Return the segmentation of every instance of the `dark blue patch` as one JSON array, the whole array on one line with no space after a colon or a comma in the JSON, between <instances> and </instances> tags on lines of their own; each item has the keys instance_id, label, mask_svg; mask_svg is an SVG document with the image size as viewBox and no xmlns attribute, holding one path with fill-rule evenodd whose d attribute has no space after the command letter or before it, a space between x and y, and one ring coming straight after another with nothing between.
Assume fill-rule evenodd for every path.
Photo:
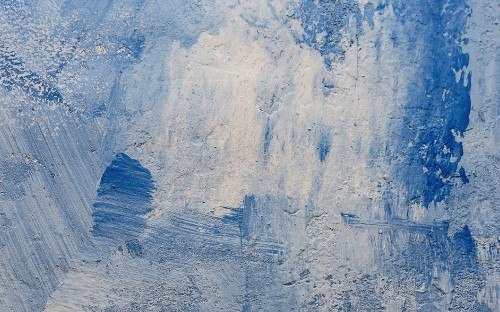
<instances>
[{"instance_id":1,"label":"dark blue patch","mask_svg":"<svg viewBox=\"0 0 500 312\"><path fill-rule=\"evenodd\" d=\"M132 159L125 154L119 153L115 158L110 165L106 169L102 176L96 199L93 206L93 214L94 224L92 229L94 236L100 236L109 238L117 241L124 240L133 240L146 225L143 215L152 210L151 200L152 200L153 183L151 173L136 160Z\"/></svg>"},{"instance_id":2,"label":"dark blue patch","mask_svg":"<svg viewBox=\"0 0 500 312\"><path fill-rule=\"evenodd\" d=\"M35 98L53 102L62 102L62 97L58 90L47 81L42 78L39 74L29 71L24 63L17 57L15 53L0 43L0 76L2 79L2 86L11 91L13 87L18 87L24 92Z\"/></svg>"},{"instance_id":3,"label":"dark blue patch","mask_svg":"<svg viewBox=\"0 0 500 312\"><path fill-rule=\"evenodd\" d=\"M384 218L387 219L392 219L393 215L393 210L390 203L389 202L385 202L384 205Z\"/></svg>"},{"instance_id":4,"label":"dark blue patch","mask_svg":"<svg viewBox=\"0 0 500 312\"><path fill-rule=\"evenodd\" d=\"M135 34L129 38L124 39L120 40L119 41L127 51L132 57L135 60L139 60L143 52L145 44L145 37L142 35L137 34L133 33Z\"/></svg>"},{"instance_id":5,"label":"dark blue patch","mask_svg":"<svg viewBox=\"0 0 500 312\"><path fill-rule=\"evenodd\" d=\"M419 48L412 50L405 49L406 58L414 60L415 66L412 80L409 84L408 95L403 111L402 122L393 129L393 136L397 141L391 148L392 152L387 157L395 167L395 175L401 178L406 187L410 201L419 203L427 207L432 203L444 201L455 183L454 179L459 169L459 162L463 154L462 143L455 139L455 135L463 136L468 125L471 106L470 92L471 75L462 73L457 83L454 72L468 66L469 58L457 43L460 42L466 27L466 20L470 13L470 9L464 0L449 1L439 0L430 4L426 1L394 1L393 6L394 12L401 24L401 34L397 34L393 37L405 36L408 42L419 42ZM458 174L466 181L465 169ZM396 41L394 46L398 47L400 43Z\"/></svg>"},{"instance_id":6,"label":"dark blue patch","mask_svg":"<svg viewBox=\"0 0 500 312\"><path fill-rule=\"evenodd\" d=\"M299 279L302 280L308 279L310 276L310 271L307 269L303 271L299 274Z\"/></svg>"},{"instance_id":7,"label":"dark blue patch","mask_svg":"<svg viewBox=\"0 0 500 312\"><path fill-rule=\"evenodd\" d=\"M455 247L455 250L459 253L463 255L470 256L475 256L476 254L476 244L467 225L465 225L461 231L454 234L453 239Z\"/></svg>"},{"instance_id":8,"label":"dark blue patch","mask_svg":"<svg viewBox=\"0 0 500 312\"><path fill-rule=\"evenodd\" d=\"M349 46L355 44L359 35L363 32L362 25L363 18L358 7L357 1L351 0L340 0L336 1L328 0L321 0L317 1L311 0L305 0L299 6L296 14L305 32L304 36L296 39L298 43L304 43L320 52L324 59L325 64L329 69L333 63L339 61L343 61L347 47L342 46L342 37L347 34L349 41ZM349 20L354 17L356 23L355 28L350 29Z\"/></svg>"},{"instance_id":9,"label":"dark blue patch","mask_svg":"<svg viewBox=\"0 0 500 312\"><path fill-rule=\"evenodd\" d=\"M320 137L317 148L318 150L318 155L321 162L324 162L326 158L330 151L331 145L331 137L329 133L325 131L321 131Z\"/></svg>"},{"instance_id":10,"label":"dark blue patch","mask_svg":"<svg viewBox=\"0 0 500 312\"><path fill-rule=\"evenodd\" d=\"M134 239L126 242L126 246L129 253L134 257L142 257L143 255L143 251L141 243L136 239Z\"/></svg>"},{"instance_id":11,"label":"dark blue patch","mask_svg":"<svg viewBox=\"0 0 500 312\"><path fill-rule=\"evenodd\" d=\"M465 172L465 169L462 167L461 167L458 173L460 177L463 184L465 184L469 183L469 180Z\"/></svg>"},{"instance_id":12,"label":"dark blue patch","mask_svg":"<svg viewBox=\"0 0 500 312\"><path fill-rule=\"evenodd\" d=\"M143 52L145 43L145 37L141 35L137 35L139 36L134 36L130 41L130 46L132 49L134 58L137 59L139 59Z\"/></svg>"},{"instance_id":13,"label":"dark blue patch","mask_svg":"<svg viewBox=\"0 0 500 312\"><path fill-rule=\"evenodd\" d=\"M222 219L223 223L238 224L239 227L243 219L243 209L239 208L231 208L231 214L223 216Z\"/></svg>"},{"instance_id":14,"label":"dark blue patch","mask_svg":"<svg viewBox=\"0 0 500 312\"><path fill-rule=\"evenodd\" d=\"M269 118L266 123L264 135L263 151L264 159L267 163L267 161L269 158L269 150L272 137L272 131L270 123L270 122Z\"/></svg>"}]
</instances>

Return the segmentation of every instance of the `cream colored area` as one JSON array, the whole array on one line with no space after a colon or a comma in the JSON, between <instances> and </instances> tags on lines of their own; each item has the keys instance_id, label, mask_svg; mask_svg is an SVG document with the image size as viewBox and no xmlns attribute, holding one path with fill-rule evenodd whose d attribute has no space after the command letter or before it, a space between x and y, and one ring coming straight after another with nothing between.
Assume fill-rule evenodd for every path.
<instances>
[{"instance_id":1,"label":"cream colored area","mask_svg":"<svg viewBox=\"0 0 500 312\"><path fill-rule=\"evenodd\" d=\"M357 233L343 225L339 212L353 213L367 218L371 217L370 210L378 212L386 180L391 178L383 158L370 159L372 144L383 145L390 111L401 99L395 97L399 79L390 75L394 68L391 62L375 63L374 31L367 29L358 48L355 44L347 51L344 62L327 71L321 55L310 47L297 44L292 33L303 32L297 23L290 27L284 21L289 6L263 1L249 1L227 10L225 23L217 33L203 33L191 48L177 43L170 47L161 43L147 48L142 61L123 76L121 84L125 93L124 103L132 116L132 123L126 125L129 143L127 153L152 171L157 189L154 195L155 208L147 219L152 226L165 224L170 215L188 208L218 215L229 213L228 208L241 207L245 195L249 194L288 197L298 200L298 210L290 213L290 222L294 228L288 235L290 253L282 267L283 284L298 281L302 266L309 267L312 279L324 282L317 285L318 289L335 297L355 288L356 282L362 279L364 274L377 272L370 233ZM85 280L83 276L71 275L53 296L46 311L55 311L58 302L67 304L71 297L61 299L58 294L67 296L66 289L82 283L72 279ZM331 148L324 162L320 161L318 153L319 140L323 133L330 137ZM306 285L298 285L297 301L311 300L314 295ZM346 279L342 287L332 290L324 278L333 273L335 280ZM267 158L264 151L264 140L267 122L272 130ZM324 82L335 87L325 91ZM356 248L348 247L352 241L357 241ZM392 54L388 43L384 53ZM93 276L99 275L91 270L87 273ZM107 294L103 286L99 295Z\"/></svg>"},{"instance_id":2,"label":"cream colored area","mask_svg":"<svg viewBox=\"0 0 500 312\"><path fill-rule=\"evenodd\" d=\"M144 137L141 147L130 146L130 153L135 155L154 172L158 189L155 195L156 210L151 214L151 223L161 223L162 215L188 207L207 212L229 211L221 207L240 207L245 194L268 194L298 197L304 207L316 180L320 179L324 182L318 200L322 209L338 217L338 211L357 211L361 214L369 202L375 202L381 197L376 183L387 179L387 169L383 159L374 159L378 167L374 170L367 168L371 144L386 144L385 140L378 142L387 132L388 113L401 99L395 97L399 78L388 75L394 69L390 61L376 66L373 61L375 32L368 29L359 45L365 48L358 51L356 45L347 51L345 63L335 65L331 72L327 71L318 51L297 44L289 26L282 23L288 6L282 5L276 20L272 12L281 7L274 2L273 7L265 1L252 1L228 10L226 24L215 34L203 33L194 46L186 48L176 43L161 62L149 67L147 59L134 69L133 77L149 76L150 83L164 85L151 91L136 77L137 84L126 84L127 102L131 109L139 108L142 114L130 128L130 141ZM319 161L317 147L321 131L328 131L331 138L331 150L324 164ZM264 158L264 136L267 122L272 130L268 158ZM329 94L323 94L323 80L333 83L334 91ZM153 47L150 52L160 56L159 47ZM260 28L249 24L249 20L264 26Z\"/></svg>"},{"instance_id":3,"label":"cream colored area","mask_svg":"<svg viewBox=\"0 0 500 312\"><path fill-rule=\"evenodd\" d=\"M273 11L266 1L249 1L228 11L226 23L217 34L203 33L193 47L186 48L177 43L151 73L159 79L151 82L165 85L159 92L142 91L144 84L127 85L128 103L146 102L151 107L136 124L141 130L131 129L131 138L142 135L145 125L154 143L130 149L130 153L153 171L158 189L155 194L155 209L149 216L150 225L163 225L170 214L188 208L218 215L230 213L225 207L241 207L244 196L248 194L280 196L297 199L299 209L290 215L295 229L289 233L290 254L283 265L283 284L299 280L300 268L307 265L314 280L324 282L317 285L318 291L340 296L343 291L354 290L364 274L377 272L371 232L357 233L341 224L340 212L354 213L367 219L383 210L382 195L391 175L382 154L371 160L371 145L380 146L382 151L386 141L390 112L404 99L404 77L392 77L396 65L391 62L374 62L376 53L374 39L377 31L367 28L359 44L363 50L354 45L347 51L344 62L327 71L321 55L310 47L297 44L291 30L283 22L287 7L273 4L279 18L273 18ZM330 152L323 163L319 160L318 147L321 132L327 132L331 139ZM345 283L333 292L324 277L334 269L334 279L346 279ZM313 294L304 285L297 287L297 301L312 300ZM268 121L272 129L268 159L264 155L264 137ZM382 37L383 56L394 54L388 33ZM395 21L387 11L383 28L390 28ZM323 81L334 85L333 92L324 93ZM292 25L292 32L302 33L297 23ZM135 75L140 78L149 73L139 71ZM376 18L376 30L383 27ZM137 100L145 92L149 92L148 97ZM253 21L262 28L251 25L247 21ZM400 305L398 301L391 304L396 307ZM355 241L356 248L349 245Z\"/></svg>"}]
</instances>

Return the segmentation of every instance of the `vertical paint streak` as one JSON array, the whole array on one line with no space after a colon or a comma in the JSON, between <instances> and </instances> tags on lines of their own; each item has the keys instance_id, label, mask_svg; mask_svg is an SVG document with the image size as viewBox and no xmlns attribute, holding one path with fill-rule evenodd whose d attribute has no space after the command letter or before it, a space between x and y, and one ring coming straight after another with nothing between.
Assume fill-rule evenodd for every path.
<instances>
[{"instance_id":1,"label":"vertical paint streak","mask_svg":"<svg viewBox=\"0 0 500 312\"><path fill-rule=\"evenodd\" d=\"M319 159L322 162L324 162L330 151L331 145L331 136L328 132L324 131L322 131L320 135L319 141L317 146Z\"/></svg>"},{"instance_id":2,"label":"vertical paint streak","mask_svg":"<svg viewBox=\"0 0 500 312\"><path fill-rule=\"evenodd\" d=\"M409 52L408 59L415 60L418 64L409 87L401 127L396 138L397 141L392 151L399 155L397 160L391 160L396 170L395 175L400 177L406 187L410 199L427 207L432 203L444 201L455 183L455 178L459 170L459 163L463 153L463 147L460 141L467 129L471 104L470 94L471 82L471 75L467 70L469 55L463 52L461 47L466 41L463 37L467 18L470 14L470 9L464 0L452 1L440 0L429 5L428 1L395 1L392 7L402 26L404 33L398 33L396 38L408 37L404 41L418 42L423 45L417 49ZM465 170L460 169L459 177L464 177L461 181L466 181ZM393 155L389 155L389 159L394 159ZM395 45L400 45L397 40Z\"/></svg>"}]
</instances>

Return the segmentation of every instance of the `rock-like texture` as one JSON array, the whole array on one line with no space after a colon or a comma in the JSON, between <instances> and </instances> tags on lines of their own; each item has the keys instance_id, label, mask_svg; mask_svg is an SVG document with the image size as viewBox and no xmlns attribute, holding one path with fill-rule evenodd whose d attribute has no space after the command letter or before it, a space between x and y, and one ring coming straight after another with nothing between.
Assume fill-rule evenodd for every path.
<instances>
[{"instance_id":1,"label":"rock-like texture","mask_svg":"<svg viewBox=\"0 0 500 312\"><path fill-rule=\"evenodd\" d=\"M500 2L485 0L206 0L54 0L26 1L4 0L0 4L0 311L500 311L500 170L499 82Z\"/></svg>"}]
</instances>

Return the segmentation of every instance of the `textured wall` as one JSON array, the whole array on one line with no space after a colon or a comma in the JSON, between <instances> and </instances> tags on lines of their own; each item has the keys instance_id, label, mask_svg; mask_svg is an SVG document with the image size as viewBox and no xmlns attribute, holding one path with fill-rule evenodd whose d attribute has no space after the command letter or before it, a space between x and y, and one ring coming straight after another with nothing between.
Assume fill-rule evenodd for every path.
<instances>
[{"instance_id":1,"label":"textured wall","mask_svg":"<svg viewBox=\"0 0 500 312\"><path fill-rule=\"evenodd\" d=\"M0 311L500 311L500 161L499 88L500 2L485 0L21 0L1 0L0 13Z\"/></svg>"}]
</instances>

